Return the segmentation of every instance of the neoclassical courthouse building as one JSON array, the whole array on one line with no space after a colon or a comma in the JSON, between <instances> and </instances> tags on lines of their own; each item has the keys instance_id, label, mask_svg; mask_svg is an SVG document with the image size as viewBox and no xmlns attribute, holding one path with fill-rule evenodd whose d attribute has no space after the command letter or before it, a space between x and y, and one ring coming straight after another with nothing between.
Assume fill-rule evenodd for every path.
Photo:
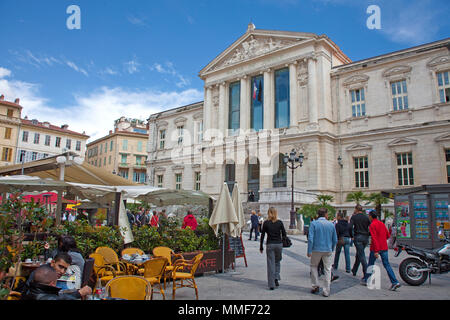
<instances>
[{"instance_id":1,"label":"neoclassical courthouse building","mask_svg":"<svg viewBox=\"0 0 450 320\"><path fill-rule=\"evenodd\" d=\"M309 33L261 30L249 23L247 31L199 72L199 76L204 82L204 101L154 114L149 117L149 137L147 171L150 185L174 188L201 190L214 196L218 195L224 181L237 182L244 197L252 190L263 211L270 205L279 205L282 220L289 221L291 171L283 164L282 156L294 149L304 155L303 166L294 170L295 205L315 201L315 194L329 194L334 196L334 204L341 209L349 209L354 206L345 202L346 194L360 190L368 193L389 189L423 185L450 183L450 38L352 62L328 36Z\"/></svg>"}]
</instances>

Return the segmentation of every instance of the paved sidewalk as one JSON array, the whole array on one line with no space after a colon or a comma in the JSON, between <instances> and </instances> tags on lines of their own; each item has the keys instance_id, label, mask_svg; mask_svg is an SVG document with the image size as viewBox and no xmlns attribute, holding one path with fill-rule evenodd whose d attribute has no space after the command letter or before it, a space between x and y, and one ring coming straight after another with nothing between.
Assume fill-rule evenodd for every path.
<instances>
[{"instance_id":1,"label":"paved sidewalk","mask_svg":"<svg viewBox=\"0 0 450 320\"><path fill-rule=\"evenodd\" d=\"M412 299L445 300L450 299L450 274L433 275L431 285L427 281L423 286L413 287L403 282L399 275L398 268L401 261L408 256L404 251L399 257L395 258L393 249L389 251L389 260L398 280L403 286L395 292L389 291L390 282L386 272L379 259L376 264L381 268L381 289L370 289L359 284L362 274L361 266L355 278L352 274L345 273L345 259L342 251L337 272L340 278L331 284L331 295L327 299L321 295L314 295L310 293L309 259L306 255L307 245L305 236L290 235L293 245L289 248L283 248L283 257L281 263L281 277L280 286L273 291L268 289L266 267L266 253L259 253L259 241L248 240L248 233L243 233L243 237L248 266L246 269L243 257L237 259L235 272L228 272L224 274L209 273L196 278L199 291L199 300L283 300L319 300L323 299L354 300L408 300ZM191 300L195 299L194 289L183 288L176 291L176 300ZM169 281L167 289L167 300L171 299L172 283ZM352 266L355 258L355 248L351 247L351 260ZM157 293L154 298L161 299ZM369 253L368 247L366 252L367 258Z\"/></svg>"}]
</instances>

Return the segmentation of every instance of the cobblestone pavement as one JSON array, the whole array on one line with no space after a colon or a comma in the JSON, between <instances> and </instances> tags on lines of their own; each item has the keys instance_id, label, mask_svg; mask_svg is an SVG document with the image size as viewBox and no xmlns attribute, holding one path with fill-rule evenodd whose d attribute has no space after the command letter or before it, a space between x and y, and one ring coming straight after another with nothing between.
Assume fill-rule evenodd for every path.
<instances>
[{"instance_id":1,"label":"cobblestone pavement","mask_svg":"<svg viewBox=\"0 0 450 320\"><path fill-rule=\"evenodd\" d=\"M345 262L343 252L341 254L337 274L340 278L331 284L331 296L326 298L319 294L315 295L310 293L311 286L309 272L309 259L306 255L307 246L305 235L290 235L293 245L289 248L284 248L281 264L281 277L280 286L273 291L268 289L266 267L266 253L259 253L259 241L248 240L248 233L244 233L243 237L248 267L245 267L244 258L238 258L235 271L230 270L223 274L210 273L197 277L196 281L199 289L199 300L293 300L318 300L323 299L340 300L450 300L450 274L438 275L432 275L431 285L428 281L424 284L418 287L407 285L399 276L398 267L401 261L408 255L404 252L396 258L393 250L389 250L389 260L398 280L402 286L395 292L389 291L390 282L386 272L379 259L376 263L381 269L381 289L373 289L360 285L360 280L362 276L361 266L356 276L345 272ZM176 291L176 300L191 300L195 299L194 289L183 288ZM352 266L355 258L355 249L352 245L350 253ZM167 299L171 299L171 293L172 283L168 283L167 292ZM366 256L368 257L369 251L366 247ZM155 295L155 299L160 299L159 295Z\"/></svg>"}]
</instances>

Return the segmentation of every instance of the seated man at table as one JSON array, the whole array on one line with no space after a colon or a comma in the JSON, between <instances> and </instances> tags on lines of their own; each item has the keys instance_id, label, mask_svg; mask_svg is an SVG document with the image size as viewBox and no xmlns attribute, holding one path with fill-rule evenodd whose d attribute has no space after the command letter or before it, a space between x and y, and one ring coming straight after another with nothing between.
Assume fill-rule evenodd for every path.
<instances>
[{"instance_id":1,"label":"seated man at table","mask_svg":"<svg viewBox=\"0 0 450 320\"><path fill-rule=\"evenodd\" d=\"M45 265L51 266L57 273L58 279L66 273L67 269L72 263L72 259L70 255L66 252L59 252L55 257L50 263ZM34 278L34 275L37 269L32 272L27 280L26 285L27 286L29 286L31 282Z\"/></svg>"},{"instance_id":2,"label":"seated man at table","mask_svg":"<svg viewBox=\"0 0 450 320\"><path fill-rule=\"evenodd\" d=\"M87 286L75 291L69 292L60 293L61 289L56 287L56 282L58 278L58 273L49 265L44 265L35 270L34 274L34 278L30 285L22 295L22 300L76 300L81 298L92 293L92 289Z\"/></svg>"}]
</instances>

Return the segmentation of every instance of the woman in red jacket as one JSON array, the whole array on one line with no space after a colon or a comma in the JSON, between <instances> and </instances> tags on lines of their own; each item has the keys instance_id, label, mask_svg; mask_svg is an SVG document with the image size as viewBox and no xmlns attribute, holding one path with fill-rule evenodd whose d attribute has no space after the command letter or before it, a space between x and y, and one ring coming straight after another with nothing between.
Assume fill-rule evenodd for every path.
<instances>
[{"instance_id":1,"label":"woman in red jacket","mask_svg":"<svg viewBox=\"0 0 450 320\"><path fill-rule=\"evenodd\" d=\"M370 253L369 257L368 268L374 265L377 258L381 257L383 265L387 272L392 285L391 286L390 290L394 291L401 286L397 280L393 271L389 263L388 256L388 249L387 240L390 236L389 232L384 223L378 220L376 210L369 211L369 219L371 222L369 229L371 237ZM363 283L367 283L367 281L371 275L368 271L366 275L363 279Z\"/></svg>"},{"instance_id":2,"label":"woman in red jacket","mask_svg":"<svg viewBox=\"0 0 450 320\"><path fill-rule=\"evenodd\" d=\"M183 229L187 228L185 227L189 227L193 230L195 230L197 227L197 223L196 219L190 210L189 209L183 221L182 228Z\"/></svg>"}]
</instances>

